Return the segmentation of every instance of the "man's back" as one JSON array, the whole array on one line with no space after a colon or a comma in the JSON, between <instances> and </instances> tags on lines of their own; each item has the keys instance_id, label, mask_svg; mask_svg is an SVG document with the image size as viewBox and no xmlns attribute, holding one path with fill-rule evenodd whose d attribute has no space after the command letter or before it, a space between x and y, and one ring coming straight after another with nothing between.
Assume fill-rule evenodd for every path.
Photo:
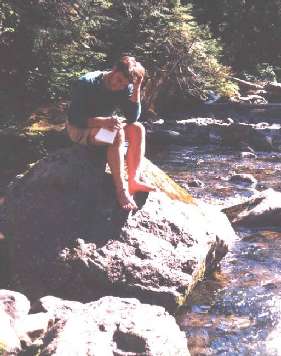
<instances>
[{"instance_id":1,"label":"man's back","mask_svg":"<svg viewBox=\"0 0 281 356\"><path fill-rule=\"evenodd\" d=\"M131 102L128 100L132 93L132 86L130 83L126 89L118 91L112 91L106 88L103 78L106 71L95 71L84 74L76 81L73 86L72 98L69 111L69 122L77 127L83 128L87 128L87 119L91 117L102 116L110 116L118 107L123 111L125 116L129 115L129 112L131 108Z\"/></svg>"}]
</instances>

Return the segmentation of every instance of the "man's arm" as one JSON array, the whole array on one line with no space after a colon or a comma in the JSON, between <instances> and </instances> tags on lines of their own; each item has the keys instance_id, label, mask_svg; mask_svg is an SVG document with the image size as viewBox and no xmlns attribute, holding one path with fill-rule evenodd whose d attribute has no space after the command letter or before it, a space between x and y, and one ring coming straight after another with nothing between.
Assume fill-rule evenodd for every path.
<instances>
[{"instance_id":1,"label":"man's arm","mask_svg":"<svg viewBox=\"0 0 281 356\"><path fill-rule=\"evenodd\" d=\"M84 128L87 124L87 120L89 116L90 108L90 91L88 83L79 79L74 82L72 88L72 96L70 106L68 112L68 119L71 124L77 127Z\"/></svg>"},{"instance_id":2,"label":"man's arm","mask_svg":"<svg viewBox=\"0 0 281 356\"><path fill-rule=\"evenodd\" d=\"M143 76L141 79L137 79L136 82L133 83L133 92L131 96L130 95L130 100L134 103L140 103L141 95L141 86L143 78Z\"/></svg>"},{"instance_id":3,"label":"man's arm","mask_svg":"<svg viewBox=\"0 0 281 356\"><path fill-rule=\"evenodd\" d=\"M99 116L100 117L92 117L88 119L88 127L91 128L105 128L111 130L115 129L119 129L123 128L124 124L123 122L124 120L123 118L116 116L103 117Z\"/></svg>"},{"instance_id":4,"label":"man's arm","mask_svg":"<svg viewBox=\"0 0 281 356\"><path fill-rule=\"evenodd\" d=\"M73 86L72 94L72 98L70 106L68 113L68 118L70 123L77 127L86 128L106 128L110 130L122 128L122 119L120 118L109 116L105 116L91 117L89 113L92 111L93 102L92 93L92 83L88 81L82 80L77 80Z\"/></svg>"}]
</instances>

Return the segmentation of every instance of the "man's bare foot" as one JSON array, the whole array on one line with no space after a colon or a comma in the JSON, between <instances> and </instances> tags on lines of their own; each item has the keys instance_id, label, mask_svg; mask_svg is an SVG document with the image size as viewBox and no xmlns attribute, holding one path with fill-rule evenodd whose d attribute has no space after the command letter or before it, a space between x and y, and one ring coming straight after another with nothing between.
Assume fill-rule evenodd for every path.
<instances>
[{"instance_id":1,"label":"man's bare foot","mask_svg":"<svg viewBox=\"0 0 281 356\"><path fill-rule=\"evenodd\" d=\"M117 199L121 208L128 211L138 209L138 207L134 200L126 189L124 189L117 192Z\"/></svg>"},{"instance_id":2,"label":"man's bare foot","mask_svg":"<svg viewBox=\"0 0 281 356\"><path fill-rule=\"evenodd\" d=\"M138 180L131 180L128 182L129 188L130 195L131 194L133 194L137 192L147 192L156 191L157 189L151 185L143 182L141 182Z\"/></svg>"}]
</instances>

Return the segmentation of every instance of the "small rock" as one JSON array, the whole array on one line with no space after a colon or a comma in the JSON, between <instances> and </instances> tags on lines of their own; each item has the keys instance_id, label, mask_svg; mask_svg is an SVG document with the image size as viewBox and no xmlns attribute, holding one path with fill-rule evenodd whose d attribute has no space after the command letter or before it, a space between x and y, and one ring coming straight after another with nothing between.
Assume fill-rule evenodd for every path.
<instances>
[{"instance_id":1,"label":"small rock","mask_svg":"<svg viewBox=\"0 0 281 356\"><path fill-rule=\"evenodd\" d=\"M194 179L189 181L188 182L188 186L191 187L198 187L202 188L204 187L204 183L198 179Z\"/></svg>"},{"instance_id":2,"label":"small rock","mask_svg":"<svg viewBox=\"0 0 281 356\"><path fill-rule=\"evenodd\" d=\"M257 157L254 153L250 152L241 152L240 154L240 158L244 159L247 158L257 158Z\"/></svg>"},{"instance_id":3,"label":"small rock","mask_svg":"<svg viewBox=\"0 0 281 356\"><path fill-rule=\"evenodd\" d=\"M30 303L29 301L23 294L16 292L8 290L4 289L0 290L0 312L1 310L5 313L14 321L23 317L27 315L30 309Z\"/></svg>"},{"instance_id":4,"label":"small rock","mask_svg":"<svg viewBox=\"0 0 281 356\"><path fill-rule=\"evenodd\" d=\"M239 143L240 149L243 152L250 152L254 154L255 154L255 150L250 146L249 145L247 142L242 141Z\"/></svg>"},{"instance_id":5,"label":"small rock","mask_svg":"<svg viewBox=\"0 0 281 356\"><path fill-rule=\"evenodd\" d=\"M154 143L162 144L177 144L182 142L182 136L178 131L159 129L157 129L157 131L151 133L151 138Z\"/></svg>"},{"instance_id":6,"label":"small rock","mask_svg":"<svg viewBox=\"0 0 281 356\"><path fill-rule=\"evenodd\" d=\"M228 117L226 120L227 123L231 125L234 124L234 120L232 118Z\"/></svg>"},{"instance_id":7,"label":"small rock","mask_svg":"<svg viewBox=\"0 0 281 356\"><path fill-rule=\"evenodd\" d=\"M223 142L223 138L221 133L219 129L212 128L209 132L209 142L212 144L221 144Z\"/></svg>"},{"instance_id":8,"label":"small rock","mask_svg":"<svg viewBox=\"0 0 281 356\"><path fill-rule=\"evenodd\" d=\"M229 179L230 182L240 185L249 186L256 186L257 182L256 178L255 178L250 174L233 174Z\"/></svg>"},{"instance_id":9,"label":"small rock","mask_svg":"<svg viewBox=\"0 0 281 356\"><path fill-rule=\"evenodd\" d=\"M267 290L273 290L278 288L277 284L272 282L270 282L265 284L264 283L263 288L265 288Z\"/></svg>"}]
</instances>

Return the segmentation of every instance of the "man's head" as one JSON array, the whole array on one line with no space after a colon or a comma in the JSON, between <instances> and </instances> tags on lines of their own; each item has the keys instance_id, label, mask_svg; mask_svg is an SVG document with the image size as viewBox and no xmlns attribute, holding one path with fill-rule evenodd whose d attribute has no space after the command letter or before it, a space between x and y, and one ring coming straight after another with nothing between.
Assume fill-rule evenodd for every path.
<instances>
[{"instance_id":1,"label":"man's head","mask_svg":"<svg viewBox=\"0 0 281 356\"><path fill-rule=\"evenodd\" d=\"M128 56L123 56L115 63L109 76L108 77L108 81L107 83L111 90L116 91L125 89L129 83L134 83L137 81L141 81L144 76L145 72L144 67L140 63L136 61L134 57Z\"/></svg>"}]
</instances>

